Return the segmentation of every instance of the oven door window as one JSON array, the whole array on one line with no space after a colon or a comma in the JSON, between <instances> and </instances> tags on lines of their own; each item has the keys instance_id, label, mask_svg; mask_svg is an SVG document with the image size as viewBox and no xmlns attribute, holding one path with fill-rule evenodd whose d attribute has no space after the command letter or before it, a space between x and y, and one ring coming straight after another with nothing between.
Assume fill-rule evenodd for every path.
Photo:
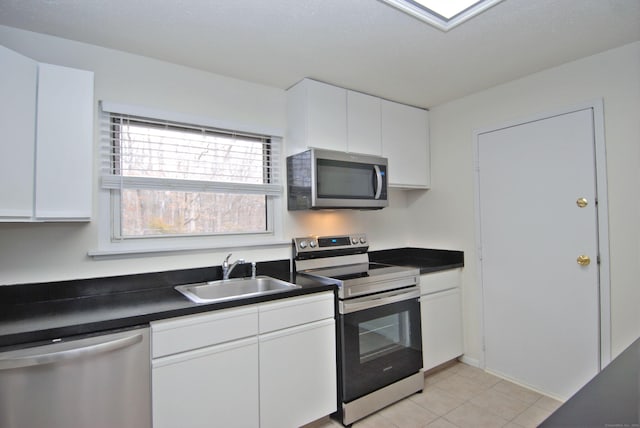
<instances>
[{"instance_id":1,"label":"oven door window","mask_svg":"<svg viewBox=\"0 0 640 428\"><path fill-rule=\"evenodd\" d=\"M388 315L365 322L359 323L359 361L361 365L366 363L393 353L399 350L410 347L410 338L408 312L404 312L399 314Z\"/></svg>"},{"instance_id":2,"label":"oven door window","mask_svg":"<svg viewBox=\"0 0 640 428\"><path fill-rule=\"evenodd\" d=\"M422 358L419 299L412 299L347 314L341 315L342 379L343 401L348 402L415 373L422 367Z\"/></svg>"}]
</instances>

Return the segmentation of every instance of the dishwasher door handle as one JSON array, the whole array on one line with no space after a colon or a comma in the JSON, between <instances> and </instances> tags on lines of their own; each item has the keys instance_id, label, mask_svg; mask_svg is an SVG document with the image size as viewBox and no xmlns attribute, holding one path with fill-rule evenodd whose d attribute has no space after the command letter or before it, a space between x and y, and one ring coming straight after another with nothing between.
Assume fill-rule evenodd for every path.
<instances>
[{"instance_id":1,"label":"dishwasher door handle","mask_svg":"<svg viewBox=\"0 0 640 428\"><path fill-rule=\"evenodd\" d=\"M7 358L8 359L0 359L0 370L4 370L51 364L83 357L92 356L113 351L131 346L142 341L143 335L139 333L133 335L105 342L71 349L48 353Z\"/></svg>"}]
</instances>

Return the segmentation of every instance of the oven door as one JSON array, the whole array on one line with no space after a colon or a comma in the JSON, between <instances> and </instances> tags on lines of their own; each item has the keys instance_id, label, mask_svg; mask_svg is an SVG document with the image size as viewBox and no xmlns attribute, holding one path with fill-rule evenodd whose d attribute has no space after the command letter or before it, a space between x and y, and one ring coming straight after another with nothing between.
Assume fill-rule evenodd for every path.
<instances>
[{"instance_id":1,"label":"oven door","mask_svg":"<svg viewBox=\"0 0 640 428\"><path fill-rule=\"evenodd\" d=\"M341 389L342 402L347 403L351 401L418 372L422 367L421 327L420 316L419 291L418 286L339 302L339 314Z\"/></svg>"}]
</instances>

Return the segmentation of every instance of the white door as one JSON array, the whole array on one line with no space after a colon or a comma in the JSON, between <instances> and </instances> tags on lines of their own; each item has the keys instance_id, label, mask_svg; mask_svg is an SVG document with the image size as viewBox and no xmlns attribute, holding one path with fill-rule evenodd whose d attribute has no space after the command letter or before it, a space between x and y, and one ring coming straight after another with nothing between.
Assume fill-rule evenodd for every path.
<instances>
[{"instance_id":1,"label":"white door","mask_svg":"<svg viewBox=\"0 0 640 428\"><path fill-rule=\"evenodd\" d=\"M598 255L598 223L596 203L596 181L593 108L573 112L480 134L478 138L478 176L481 258L486 369L558 398L568 398L597 373L600 365ZM590 264L582 265L577 262L580 256L590 257ZM583 197L587 205L581 208L577 201Z\"/></svg>"}]
</instances>

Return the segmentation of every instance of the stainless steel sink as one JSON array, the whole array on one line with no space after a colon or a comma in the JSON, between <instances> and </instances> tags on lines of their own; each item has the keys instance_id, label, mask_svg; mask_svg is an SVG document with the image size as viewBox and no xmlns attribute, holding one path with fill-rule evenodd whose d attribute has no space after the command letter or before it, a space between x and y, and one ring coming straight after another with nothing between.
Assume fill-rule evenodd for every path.
<instances>
[{"instance_id":1,"label":"stainless steel sink","mask_svg":"<svg viewBox=\"0 0 640 428\"><path fill-rule=\"evenodd\" d=\"M209 303L223 301L233 300L287 291L301 287L297 285L266 276L258 276L254 278L238 278L201 283L189 284L176 286L175 289L195 303Z\"/></svg>"}]
</instances>

